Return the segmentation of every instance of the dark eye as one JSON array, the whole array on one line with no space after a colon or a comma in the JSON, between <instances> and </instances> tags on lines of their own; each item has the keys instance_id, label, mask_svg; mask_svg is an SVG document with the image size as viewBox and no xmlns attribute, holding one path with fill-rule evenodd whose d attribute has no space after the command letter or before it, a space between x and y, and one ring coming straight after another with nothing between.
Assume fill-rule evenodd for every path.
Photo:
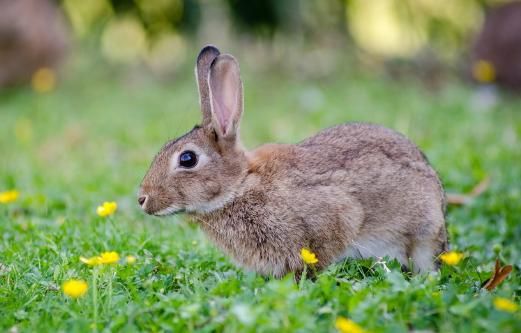
<instances>
[{"instance_id":1,"label":"dark eye","mask_svg":"<svg viewBox=\"0 0 521 333\"><path fill-rule=\"evenodd\" d=\"M182 152L179 158L179 164L181 167L188 168L192 168L196 166L197 162L197 155L192 151L185 151L183 152Z\"/></svg>"}]
</instances>

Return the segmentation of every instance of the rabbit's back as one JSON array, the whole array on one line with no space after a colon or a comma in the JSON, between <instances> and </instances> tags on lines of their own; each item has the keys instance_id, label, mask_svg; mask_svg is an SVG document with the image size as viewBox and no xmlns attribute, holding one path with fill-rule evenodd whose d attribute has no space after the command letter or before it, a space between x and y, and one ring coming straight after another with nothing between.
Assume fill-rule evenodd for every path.
<instances>
[{"instance_id":1,"label":"rabbit's back","mask_svg":"<svg viewBox=\"0 0 521 333\"><path fill-rule=\"evenodd\" d=\"M382 126L363 123L348 123L326 129L298 144L299 154L305 158L306 172L314 174L327 174L327 172L344 171L356 176L351 179L345 179L352 185L362 185L366 182L371 183L366 185L375 184L375 179L397 175L413 174L416 176L425 178L425 182L435 184L444 205L444 196L442 187L437 174L431 166L423 153L409 139L397 132ZM404 183L400 182L393 184L388 184L391 188Z\"/></svg>"},{"instance_id":2,"label":"rabbit's back","mask_svg":"<svg viewBox=\"0 0 521 333\"><path fill-rule=\"evenodd\" d=\"M366 123L353 122L340 125L325 129L298 144L298 146L307 148L320 147L328 148L324 152L333 148L334 151L342 151L343 153L338 160L346 161L380 152L384 154L390 159L396 161L409 162L413 161L422 162L426 161L425 157L417 147L409 140L404 136L397 132L382 126Z\"/></svg>"}]
</instances>

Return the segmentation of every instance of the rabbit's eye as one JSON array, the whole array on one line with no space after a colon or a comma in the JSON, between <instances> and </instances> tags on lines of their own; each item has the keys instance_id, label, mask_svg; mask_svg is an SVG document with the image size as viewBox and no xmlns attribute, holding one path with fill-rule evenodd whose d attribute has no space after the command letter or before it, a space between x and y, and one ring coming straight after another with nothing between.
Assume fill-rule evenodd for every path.
<instances>
[{"instance_id":1,"label":"rabbit's eye","mask_svg":"<svg viewBox=\"0 0 521 333\"><path fill-rule=\"evenodd\" d=\"M180 154L179 160L179 164L181 167L188 168L194 168L197 163L197 155L192 151L185 151Z\"/></svg>"}]
</instances>

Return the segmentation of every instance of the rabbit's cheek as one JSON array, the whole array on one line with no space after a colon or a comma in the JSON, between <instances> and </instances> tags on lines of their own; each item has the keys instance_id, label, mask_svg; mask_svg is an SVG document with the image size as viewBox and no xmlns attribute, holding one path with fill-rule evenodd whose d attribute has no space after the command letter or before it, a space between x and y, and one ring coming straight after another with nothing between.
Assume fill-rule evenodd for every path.
<instances>
[{"instance_id":1,"label":"rabbit's cheek","mask_svg":"<svg viewBox=\"0 0 521 333\"><path fill-rule=\"evenodd\" d=\"M214 199L222 193L221 186L218 182L213 181L209 179L208 179L207 183L206 192L207 200L211 200Z\"/></svg>"},{"instance_id":2,"label":"rabbit's cheek","mask_svg":"<svg viewBox=\"0 0 521 333\"><path fill-rule=\"evenodd\" d=\"M207 202L213 199L218 196L221 192L221 187L219 183L215 181L209 179L205 179L202 181L192 182L186 190L186 197L185 202L189 205L195 205Z\"/></svg>"},{"instance_id":3,"label":"rabbit's cheek","mask_svg":"<svg viewBox=\"0 0 521 333\"><path fill-rule=\"evenodd\" d=\"M186 203L186 195L185 191L181 188L179 186L169 198L170 204L177 204L181 205Z\"/></svg>"}]
</instances>

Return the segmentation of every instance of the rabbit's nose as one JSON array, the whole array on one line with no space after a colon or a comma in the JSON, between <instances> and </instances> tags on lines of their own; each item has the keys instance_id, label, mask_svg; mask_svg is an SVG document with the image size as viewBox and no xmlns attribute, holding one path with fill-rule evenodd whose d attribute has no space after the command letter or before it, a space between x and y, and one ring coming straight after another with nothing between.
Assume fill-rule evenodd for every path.
<instances>
[{"instance_id":1,"label":"rabbit's nose","mask_svg":"<svg viewBox=\"0 0 521 333\"><path fill-rule=\"evenodd\" d=\"M147 201L148 197L147 195L142 195L144 196L140 196L138 199L138 202L141 207L144 207L145 202Z\"/></svg>"}]
</instances>

